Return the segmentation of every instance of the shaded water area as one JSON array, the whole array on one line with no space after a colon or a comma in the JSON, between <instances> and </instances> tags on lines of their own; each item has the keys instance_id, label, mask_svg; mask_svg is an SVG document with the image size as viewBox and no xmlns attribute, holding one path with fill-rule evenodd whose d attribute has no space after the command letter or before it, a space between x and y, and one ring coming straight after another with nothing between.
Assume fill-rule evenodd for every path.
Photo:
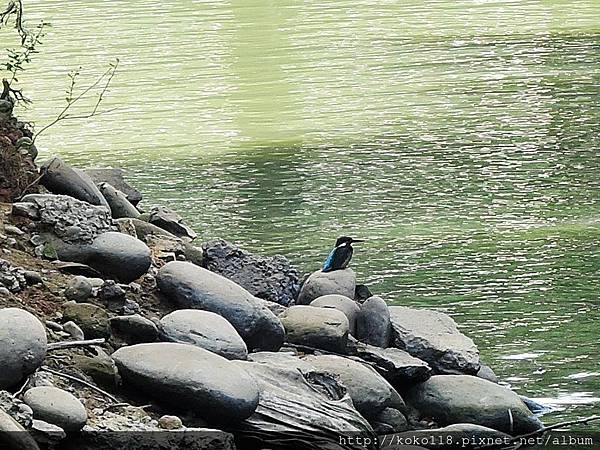
<instances>
[{"instance_id":1,"label":"shaded water area","mask_svg":"<svg viewBox=\"0 0 600 450\"><path fill-rule=\"evenodd\" d=\"M47 19L54 25L32 67L20 80L35 104L24 114L40 126L50 121L61 108L69 70L83 65L82 86L118 55L122 66L104 106L118 110L90 121L72 122L50 129L38 142L44 157L55 153L80 166L121 166L146 196L145 204L165 204L181 212L204 239L222 236L257 252L285 254L305 272L318 268L336 237L342 233L369 239L357 251L352 265L371 289L393 304L428 306L449 312L481 347L483 358L520 393L542 399L558 408L552 421L600 412L600 254L600 3L596 0L480 0L476 1L372 0L224 0L220 1L78 0L27 0L31 19Z\"/></svg>"}]
</instances>

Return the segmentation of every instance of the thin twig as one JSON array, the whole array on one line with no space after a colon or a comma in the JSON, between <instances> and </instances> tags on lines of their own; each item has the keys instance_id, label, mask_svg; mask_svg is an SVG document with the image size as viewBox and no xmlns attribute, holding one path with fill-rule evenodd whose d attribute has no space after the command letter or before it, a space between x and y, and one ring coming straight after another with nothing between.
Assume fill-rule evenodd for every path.
<instances>
[{"instance_id":1,"label":"thin twig","mask_svg":"<svg viewBox=\"0 0 600 450\"><path fill-rule=\"evenodd\" d=\"M32 139L33 144L39 136L47 130L61 121L77 119L86 119L103 114L114 111L114 109L101 112L97 111L117 71L120 62L117 58L115 63L111 63L109 68L89 86L73 99L71 97L75 82L76 72L71 78L71 83L68 92L67 104L60 112L55 119L38 131ZM73 105L83 98L91 91L100 85L104 80L104 83L94 107L91 112L87 114L77 115L69 114L69 111Z\"/></svg>"},{"instance_id":2,"label":"thin twig","mask_svg":"<svg viewBox=\"0 0 600 450\"><path fill-rule=\"evenodd\" d=\"M61 372L51 369L45 366L41 366L40 370L48 372L60 377L73 381L77 382L105 396L115 403L119 403L118 399L111 394L84 380L74 376L65 374Z\"/></svg>"},{"instance_id":3,"label":"thin twig","mask_svg":"<svg viewBox=\"0 0 600 450\"><path fill-rule=\"evenodd\" d=\"M98 345L104 344L106 342L104 338L97 339L88 340L72 341L64 341L48 344L47 351L53 351L71 348Z\"/></svg>"},{"instance_id":4,"label":"thin twig","mask_svg":"<svg viewBox=\"0 0 600 450\"><path fill-rule=\"evenodd\" d=\"M21 194L16 200L16 201L20 201L27 193L28 190L35 185L39 183L44 176L46 172L45 170L42 170L41 174L32 182L23 189Z\"/></svg>"}]
</instances>

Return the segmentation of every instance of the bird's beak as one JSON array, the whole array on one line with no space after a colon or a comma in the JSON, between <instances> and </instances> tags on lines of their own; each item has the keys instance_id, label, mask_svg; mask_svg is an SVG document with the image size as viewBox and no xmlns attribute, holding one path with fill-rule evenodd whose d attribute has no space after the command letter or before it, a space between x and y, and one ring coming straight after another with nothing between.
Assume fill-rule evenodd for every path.
<instances>
[{"instance_id":1,"label":"bird's beak","mask_svg":"<svg viewBox=\"0 0 600 450\"><path fill-rule=\"evenodd\" d=\"M352 243L366 242L365 241L364 239L352 239Z\"/></svg>"}]
</instances>

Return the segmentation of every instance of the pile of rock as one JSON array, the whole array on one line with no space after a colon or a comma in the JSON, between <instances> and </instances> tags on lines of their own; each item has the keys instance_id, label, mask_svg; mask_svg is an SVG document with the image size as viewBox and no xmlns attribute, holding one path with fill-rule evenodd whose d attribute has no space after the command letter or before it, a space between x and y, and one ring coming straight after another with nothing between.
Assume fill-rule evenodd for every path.
<instances>
[{"instance_id":1,"label":"pile of rock","mask_svg":"<svg viewBox=\"0 0 600 450\"><path fill-rule=\"evenodd\" d=\"M178 445L184 445L181 430L192 431L197 438L185 448L235 448L234 439L241 448L313 449L322 448L342 449L377 448L377 436L418 437L419 433L506 436L536 431L541 425L516 393L479 375L483 366L475 343L461 332L451 317L438 311L389 305L381 298L357 288L356 274L350 269L312 273L299 290L298 273L284 257L263 258L241 250L226 241L212 241L199 248L191 244L196 235L177 215L164 208L153 208L149 214L142 213L124 181L105 172L86 174L55 158L44 166L43 184L53 193L29 195L13 205L13 214L26 224L38 255L78 264L94 276L75 276L64 286L62 306L44 323L21 308L0 309L0 388L16 394L0 397L0 432L29 429L39 443L62 441L86 449L125 446L122 433L98 435L97 431L168 431ZM26 278L0 260L0 285L7 279L11 290L22 289ZM98 398L85 397L84 390L98 385L111 392L99 391L109 403L98 408ZM139 408L110 409L133 403L142 404L152 403L152 414ZM63 379L43 364L75 372ZM368 441L340 441L340 436L355 434ZM49 346L50 341L79 341L71 345ZM46 354L61 348L61 358L48 359ZM10 445L36 445L28 441Z\"/></svg>"}]
</instances>

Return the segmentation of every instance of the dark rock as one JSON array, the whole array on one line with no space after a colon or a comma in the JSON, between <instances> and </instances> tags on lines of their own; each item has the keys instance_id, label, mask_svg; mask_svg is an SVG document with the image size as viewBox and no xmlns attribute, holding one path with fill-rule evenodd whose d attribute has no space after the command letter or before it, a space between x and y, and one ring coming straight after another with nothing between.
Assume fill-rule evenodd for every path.
<instances>
[{"instance_id":1,"label":"dark rock","mask_svg":"<svg viewBox=\"0 0 600 450\"><path fill-rule=\"evenodd\" d=\"M85 172L96 184L107 183L111 185L116 189L122 192L126 195L129 202L131 202L135 207L142 199L142 194L128 183L124 178L124 171L121 169L107 168L109 169L99 169L95 168L93 169L85 169Z\"/></svg>"},{"instance_id":2,"label":"dark rock","mask_svg":"<svg viewBox=\"0 0 600 450\"><path fill-rule=\"evenodd\" d=\"M234 363L247 370L256 380L260 389L260 400L256 412L233 430L238 440L239 448L275 448L279 450L313 450L320 449L343 450L374 450L376 438L368 422L356 411L344 388L330 375L319 371L306 362L292 356L281 353L250 354L257 362L238 361ZM369 437L371 442L364 445L340 441L340 436L357 436Z\"/></svg>"},{"instance_id":3,"label":"dark rock","mask_svg":"<svg viewBox=\"0 0 600 450\"><path fill-rule=\"evenodd\" d=\"M151 209L148 222L161 228L181 238L186 238L193 240L197 237L196 233L184 223L182 218L175 212L167 208L160 206L158 206Z\"/></svg>"},{"instance_id":4,"label":"dark rock","mask_svg":"<svg viewBox=\"0 0 600 450\"><path fill-rule=\"evenodd\" d=\"M395 348L389 348L385 349L360 343L349 346L352 349L348 352L370 363L374 364L374 368L388 381L394 386L402 387L427 380L432 374L432 370L426 362L414 357L402 350Z\"/></svg>"},{"instance_id":5,"label":"dark rock","mask_svg":"<svg viewBox=\"0 0 600 450\"><path fill-rule=\"evenodd\" d=\"M489 381L494 383L498 383L499 381L498 377L496 375L492 369L488 366L484 364L481 364L479 370L476 375L478 377Z\"/></svg>"},{"instance_id":6,"label":"dark rock","mask_svg":"<svg viewBox=\"0 0 600 450\"><path fill-rule=\"evenodd\" d=\"M44 281L40 273L33 271L29 270L25 270L23 273L26 281L28 285L32 286L34 285L43 284Z\"/></svg>"},{"instance_id":7,"label":"dark rock","mask_svg":"<svg viewBox=\"0 0 600 450\"><path fill-rule=\"evenodd\" d=\"M136 387L162 402L170 404L180 409L190 408L212 423L234 423L244 420L254 413L259 401L259 393L257 384L245 370L222 357L201 348L189 345L176 343L155 343L151 344L140 344L119 349L112 356L125 383Z\"/></svg>"},{"instance_id":8,"label":"dark rock","mask_svg":"<svg viewBox=\"0 0 600 450\"><path fill-rule=\"evenodd\" d=\"M367 285L361 284L357 284L355 290L355 297L354 295L355 300L361 303L373 296L373 295Z\"/></svg>"},{"instance_id":9,"label":"dark rock","mask_svg":"<svg viewBox=\"0 0 600 450\"><path fill-rule=\"evenodd\" d=\"M356 320L360 310L358 303L351 299L345 296L336 294L331 294L329 295L321 296L311 302L309 306L325 308L336 309L346 314L349 324L349 333L355 336L356 330Z\"/></svg>"},{"instance_id":10,"label":"dark rock","mask_svg":"<svg viewBox=\"0 0 600 450\"><path fill-rule=\"evenodd\" d=\"M127 301L125 289L118 284L113 280L106 280L98 290L98 297L107 307L112 312L122 312L126 302Z\"/></svg>"},{"instance_id":11,"label":"dark rock","mask_svg":"<svg viewBox=\"0 0 600 450\"><path fill-rule=\"evenodd\" d=\"M61 259L86 264L107 277L112 278L124 283L130 283L147 272L152 262L149 248L141 241L128 235L116 232L106 232L95 238L91 245L63 245L57 244L57 256Z\"/></svg>"},{"instance_id":12,"label":"dark rock","mask_svg":"<svg viewBox=\"0 0 600 450\"><path fill-rule=\"evenodd\" d=\"M303 359L318 370L334 374L338 377L340 382L346 387L356 409L367 419L374 419L386 408L390 407L406 411L406 406L398 393L384 378L371 368L361 363L344 357L332 355L322 355L320 356L308 356Z\"/></svg>"},{"instance_id":13,"label":"dark rock","mask_svg":"<svg viewBox=\"0 0 600 450\"><path fill-rule=\"evenodd\" d=\"M113 360L104 352L100 351L96 356L90 357L77 354L73 354L72 358L74 365L86 375L93 379L94 382L102 386L105 386L112 389L116 387L120 382L120 377L116 366Z\"/></svg>"},{"instance_id":14,"label":"dark rock","mask_svg":"<svg viewBox=\"0 0 600 450\"><path fill-rule=\"evenodd\" d=\"M506 433L518 435L538 430L542 426L539 421L528 409L516 393L504 387L473 376L463 375L436 375L426 381L411 388L404 392L405 398L412 406L420 412L421 416L431 418L442 426L463 423L470 423L487 427Z\"/></svg>"},{"instance_id":15,"label":"dark rock","mask_svg":"<svg viewBox=\"0 0 600 450\"><path fill-rule=\"evenodd\" d=\"M455 424L443 428L416 430L403 432L390 435L381 436L382 442L417 442L425 446L429 449L449 450L476 449L482 449L481 442L488 443L502 443L509 442L511 438L510 435L488 428L472 424ZM406 448L399 446L383 446L382 449L391 450L398 450ZM500 448L497 445L492 448Z\"/></svg>"},{"instance_id":16,"label":"dark rock","mask_svg":"<svg viewBox=\"0 0 600 450\"><path fill-rule=\"evenodd\" d=\"M333 309L317 308L310 306L292 306L285 311L280 317L282 323L285 329L286 337L286 342L298 345L322 349L339 353L345 353L348 339L349 327L348 321L345 315L340 311Z\"/></svg>"},{"instance_id":17,"label":"dark rock","mask_svg":"<svg viewBox=\"0 0 600 450\"><path fill-rule=\"evenodd\" d=\"M277 350L281 347L284 337L284 329L279 319L265 306L264 301L253 296L247 291L230 280L193 264L184 262L170 262L161 268L156 278L159 289L169 298L184 308L199 309L216 313L222 316L230 322L246 343L249 350Z\"/></svg>"},{"instance_id":18,"label":"dark rock","mask_svg":"<svg viewBox=\"0 0 600 450\"><path fill-rule=\"evenodd\" d=\"M389 307L392 322L394 346L404 350L412 355L425 361L439 374L476 374L480 366L478 349L472 340L461 333L453 319L441 312L425 309L416 309L398 306Z\"/></svg>"},{"instance_id":19,"label":"dark rock","mask_svg":"<svg viewBox=\"0 0 600 450\"><path fill-rule=\"evenodd\" d=\"M46 331L44 325L33 315L23 309L15 308L0 309L0 359L1 363L0 378L0 389L12 387L18 383L25 377L40 367L46 355L47 345Z\"/></svg>"},{"instance_id":20,"label":"dark rock","mask_svg":"<svg viewBox=\"0 0 600 450\"><path fill-rule=\"evenodd\" d=\"M298 272L291 264L288 259L280 255L269 257L260 256L243 250L231 243L224 240L219 239L204 243L202 247L203 251L203 265L211 271L219 274L235 282L257 297L287 306L292 304L298 292L299 286Z\"/></svg>"},{"instance_id":21,"label":"dark rock","mask_svg":"<svg viewBox=\"0 0 600 450\"><path fill-rule=\"evenodd\" d=\"M353 269L345 269L328 272L317 271L310 275L303 284L297 299L298 305L308 305L315 299L324 295L335 294L342 295L351 298L355 296L356 277Z\"/></svg>"},{"instance_id":22,"label":"dark rock","mask_svg":"<svg viewBox=\"0 0 600 450\"><path fill-rule=\"evenodd\" d=\"M108 183L100 183L98 187L110 208L113 219L124 218L139 218L140 214L133 204L129 201L126 195L122 192L118 190Z\"/></svg>"},{"instance_id":23,"label":"dark rock","mask_svg":"<svg viewBox=\"0 0 600 450\"><path fill-rule=\"evenodd\" d=\"M87 423L87 413L85 408L77 398L68 392L54 387L35 387L26 391L23 397L25 403L33 409L35 419L39 419L58 426L67 431L79 431Z\"/></svg>"},{"instance_id":24,"label":"dark rock","mask_svg":"<svg viewBox=\"0 0 600 450\"><path fill-rule=\"evenodd\" d=\"M42 166L41 170L44 175L40 182L44 186L52 193L62 195L66 195L94 205L100 205L108 207L108 205L95 184L86 176L82 172L72 168L58 157L54 157Z\"/></svg>"},{"instance_id":25,"label":"dark rock","mask_svg":"<svg viewBox=\"0 0 600 450\"><path fill-rule=\"evenodd\" d=\"M207 311L185 309L175 311L163 317L160 322L162 340L191 344L205 349L229 359L247 359L248 351L245 343L232 325L220 315Z\"/></svg>"},{"instance_id":26,"label":"dark rock","mask_svg":"<svg viewBox=\"0 0 600 450\"><path fill-rule=\"evenodd\" d=\"M64 305L63 312L63 317L65 321L73 321L83 330L85 337L89 339L102 338L108 338L110 335L110 329L108 319L108 315L106 311L98 306L88 303L79 303L69 302Z\"/></svg>"},{"instance_id":27,"label":"dark rock","mask_svg":"<svg viewBox=\"0 0 600 450\"><path fill-rule=\"evenodd\" d=\"M17 422L8 414L1 409L0 410L0 447L3 450L39 450L39 447L31 435Z\"/></svg>"},{"instance_id":28,"label":"dark rock","mask_svg":"<svg viewBox=\"0 0 600 450\"><path fill-rule=\"evenodd\" d=\"M90 281L86 277L80 276L76 276L70 280L64 293L65 298L78 302L83 302L92 296L93 291L93 287Z\"/></svg>"},{"instance_id":29,"label":"dark rock","mask_svg":"<svg viewBox=\"0 0 600 450\"><path fill-rule=\"evenodd\" d=\"M364 302L357 316L356 321L357 325L356 338L361 341L371 345L384 348L388 347L391 338L392 328L389 309L385 301L381 298L377 296L372 296Z\"/></svg>"},{"instance_id":30,"label":"dark rock","mask_svg":"<svg viewBox=\"0 0 600 450\"><path fill-rule=\"evenodd\" d=\"M388 407L379 413L373 420L373 425L375 432L379 435L384 435L403 432L409 429L409 425L407 420L403 413L397 409Z\"/></svg>"},{"instance_id":31,"label":"dark rock","mask_svg":"<svg viewBox=\"0 0 600 450\"><path fill-rule=\"evenodd\" d=\"M152 321L139 315L133 315L114 317L109 320L113 332L112 334L123 338L123 340L129 344L146 343L153 342L158 339L158 328Z\"/></svg>"}]
</instances>

